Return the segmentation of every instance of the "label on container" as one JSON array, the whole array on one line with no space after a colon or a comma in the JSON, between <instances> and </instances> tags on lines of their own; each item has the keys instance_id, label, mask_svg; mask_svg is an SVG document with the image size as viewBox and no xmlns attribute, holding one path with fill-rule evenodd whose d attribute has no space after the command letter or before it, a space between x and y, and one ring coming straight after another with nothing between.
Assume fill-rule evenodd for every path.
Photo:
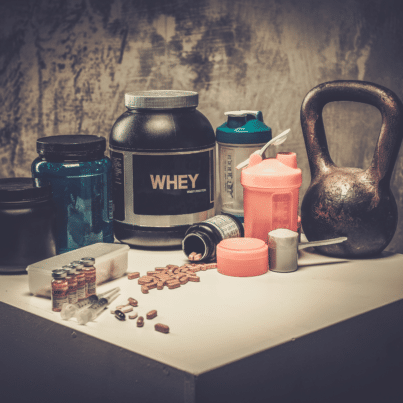
<instances>
[{"instance_id":1,"label":"label on container","mask_svg":"<svg viewBox=\"0 0 403 403\"><path fill-rule=\"evenodd\" d=\"M113 184L114 218L120 221L130 221L127 217L131 215L154 216L182 215L207 211L214 208L214 147L208 150L188 152L149 153L111 152L111 156L113 167Z\"/></svg>"},{"instance_id":2,"label":"label on container","mask_svg":"<svg viewBox=\"0 0 403 403\"><path fill-rule=\"evenodd\" d=\"M63 282L52 282L52 291L51 295L52 303L52 310L60 312L63 305L64 304L68 302L68 286L67 281Z\"/></svg>"},{"instance_id":3,"label":"label on container","mask_svg":"<svg viewBox=\"0 0 403 403\"><path fill-rule=\"evenodd\" d=\"M206 223L208 223L216 228L220 232L222 239L232 238L237 237L241 237L241 232L237 224L232 217L224 215L218 215L203 221Z\"/></svg>"},{"instance_id":4,"label":"label on container","mask_svg":"<svg viewBox=\"0 0 403 403\"><path fill-rule=\"evenodd\" d=\"M113 215L116 220L124 221L125 217L124 196L125 192L124 179L125 174L124 169L124 157L122 153L111 151L110 153L110 157L112 164L112 184L113 206Z\"/></svg>"}]
</instances>

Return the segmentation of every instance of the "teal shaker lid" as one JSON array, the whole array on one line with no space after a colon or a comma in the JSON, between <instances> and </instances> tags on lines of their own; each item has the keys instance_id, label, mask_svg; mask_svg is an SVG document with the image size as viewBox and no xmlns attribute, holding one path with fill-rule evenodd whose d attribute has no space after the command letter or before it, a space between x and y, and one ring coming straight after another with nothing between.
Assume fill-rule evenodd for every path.
<instances>
[{"instance_id":1,"label":"teal shaker lid","mask_svg":"<svg viewBox=\"0 0 403 403\"><path fill-rule=\"evenodd\" d=\"M225 115L228 116L228 120L216 129L216 139L218 142L232 144L253 144L266 143L271 140L272 136L271 132L271 128L266 125L263 121L263 116L261 111L239 110L241 111L235 111L225 112Z\"/></svg>"}]
</instances>

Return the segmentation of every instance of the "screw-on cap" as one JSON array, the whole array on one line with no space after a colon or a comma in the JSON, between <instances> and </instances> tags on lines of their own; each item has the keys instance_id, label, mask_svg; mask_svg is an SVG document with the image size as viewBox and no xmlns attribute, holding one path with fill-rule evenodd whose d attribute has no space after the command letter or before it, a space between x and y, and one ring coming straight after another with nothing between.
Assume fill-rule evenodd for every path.
<instances>
[{"instance_id":1,"label":"screw-on cap","mask_svg":"<svg viewBox=\"0 0 403 403\"><path fill-rule=\"evenodd\" d=\"M95 258L91 257L85 257L80 260L81 264L82 264L86 267L89 267L94 265L95 263Z\"/></svg>"},{"instance_id":2,"label":"screw-on cap","mask_svg":"<svg viewBox=\"0 0 403 403\"><path fill-rule=\"evenodd\" d=\"M98 158L96 159L102 158L106 149L106 140L104 137L95 135L59 135L55 136L51 136L39 138L37 141L37 151L40 156L51 158Z\"/></svg>"},{"instance_id":3,"label":"screw-on cap","mask_svg":"<svg viewBox=\"0 0 403 403\"><path fill-rule=\"evenodd\" d=\"M65 278L67 276L67 272L63 269L56 269L52 271L52 277L56 279L57 278Z\"/></svg>"},{"instance_id":4,"label":"screw-on cap","mask_svg":"<svg viewBox=\"0 0 403 403\"><path fill-rule=\"evenodd\" d=\"M266 243L260 239L240 237L242 238L230 238L222 240L217 246L217 269L221 274L238 277L247 277L260 275L266 273L268 270L268 247Z\"/></svg>"},{"instance_id":5,"label":"screw-on cap","mask_svg":"<svg viewBox=\"0 0 403 403\"><path fill-rule=\"evenodd\" d=\"M51 198L51 186L48 184L41 184L40 186L38 179L28 178L4 178L0 179L0 203L25 202L47 200Z\"/></svg>"},{"instance_id":6,"label":"screw-on cap","mask_svg":"<svg viewBox=\"0 0 403 403\"><path fill-rule=\"evenodd\" d=\"M70 263L69 266L74 266L76 269L76 271L81 271L83 269L84 265L84 264L79 261L74 261Z\"/></svg>"},{"instance_id":7,"label":"screw-on cap","mask_svg":"<svg viewBox=\"0 0 403 403\"><path fill-rule=\"evenodd\" d=\"M279 153L276 158L270 158L263 160L259 155L251 155L249 166L243 169L241 173L241 183L243 187L274 189L275 188L300 188L302 181L302 172L300 168L297 168L295 153Z\"/></svg>"},{"instance_id":8,"label":"screw-on cap","mask_svg":"<svg viewBox=\"0 0 403 403\"><path fill-rule=\"evenodd\" d=\"M62 266L62 269L65 270L68 275L75 274L76 274L76 267L74 265L68 264L70 265L66 265Z\"/></svg>"},{"instance_id":9,"label":"screw-on cap","mask_svg":"<svg viewBox=\"0 0 403 403\"><path fill-rule=\"evenodd\" d=\"M125 106L130 109L168 109L179 108L196 107L198 104L198 93L191 91L165 90L151 90L149 91L140 91L130 92L125 94Z\"/></svg>"}]
</instances>

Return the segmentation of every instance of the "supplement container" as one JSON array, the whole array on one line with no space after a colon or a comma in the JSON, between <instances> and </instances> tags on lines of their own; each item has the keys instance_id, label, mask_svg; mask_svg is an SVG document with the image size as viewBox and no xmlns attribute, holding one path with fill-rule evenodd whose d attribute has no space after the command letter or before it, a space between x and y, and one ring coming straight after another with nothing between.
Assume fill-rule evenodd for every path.
<instances>
[{"instance_id":1,"label":"supplement container","mask_svg":"<svg viewBox=\"0 0 403 403\"><path fill-rule=\"evenodd\" d=\"M208 261L216 259L216 247L224 239L244 236L244 230L241 221L235 216L228 214L221 214L208 219L192 226L188 229L182 242L182 248L187 257L193 252L201 255L200 261Z\"/></svg>"},{"instance_id":2,"label":"supplement container","mask_svg":"<svg viewBox=\"0 0 403 403\"><path fill-rule=\"evenodd\" d=\"M40 186L37 181L30 178L2 178L0 182L0 272L9 273L25 272L27 265L54 256L56 252L55 210L51 195L51 189L49 185Z\"/></svg>"},{"instance_id":3,"label":"supplement container","mask_svg":"<svg viewBox=\"0 0 403 403\"><path fill-rule=\"evenodd\" d=\"M41 138L37 140L37 150L39 157L32 163L32 171L33 177L39 179L41 183L50 183L56 208L56 222L57 236L56 241L57 253L64 253L81 247L99 242L113 242L112 202L111 197L111 162L104 154L106 143L105 138L93 135L61 135Z\"/></svg>"},{"instance_id":4,"label":"supplement container","mask_svg":"<svg viewBox=\"0 0 403 403\"><path fill-rule=\"evenodd\" d=\"M183 238L190 225L204 220L214 215L214 197L215 137L213 128L205 116L196 109L198 102L198 94L190 91L158 91L133 92L125 94L125 105L127 109L115 122L110 135L110 154L113 166L113 174L114 232L117 239L131 245L146 247L180 247Z\"/></svg>"},{"instance_id":5,"label":"supplement container","mask_svg":"<svg viewBox=\"0 0 403 403\"><path fill-rule=\"evenodd\" d=\"M272 137L271 128L264 124L262 112L258 111L253 111L242 110L238 111L224 112L229 120L217 128L216 132L216 136L218 147L218 152L221 208L221 212L225 213L229 213L236 216L243 222L244 218L243 205L243 189L240 182L241 172L235 168L238 164L249 158L250 154L264 146Z\"/></svg>"},{"instance_id":6,"label":"supplement container","mask_svg":"<svg viewBox=\"0 0 403 403\"><path fill-rule=\"evenodd\" d=\"M233 238L224 240L217 245L217 269L219 273L230 276L239 277L247 277L260 275L266 273L268 270L268 247L265 242L259 239L249 238Z\"/></svg>"},{"instance_id":7,"label":"supplement container","mask_svg":"<svg viewBox=\"0 0 403 403\"><path fill-rule=\"evenodd\" d=\"M268 233L273 230L279 228L286 228L291 230L297 232L298 228L298 211L299 191L302 181L302 174L301 169L297 168L297 161L295 153L290 152L288 153L278 153L276 157L263 160L258 154L251 154L248 167L242 169L241 178L242 187L244 187L245 237L257 238L267 242Z\"/></svg>"}]
</instances>

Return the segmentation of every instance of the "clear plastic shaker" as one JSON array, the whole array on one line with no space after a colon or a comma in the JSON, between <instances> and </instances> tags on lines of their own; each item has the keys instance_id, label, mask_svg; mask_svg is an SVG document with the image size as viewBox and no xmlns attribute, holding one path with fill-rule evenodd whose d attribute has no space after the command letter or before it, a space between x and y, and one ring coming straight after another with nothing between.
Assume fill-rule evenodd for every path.
<instances>
[{"instance_id":1,"label":"clear plastic shaker","mask_svg":"<svg viewBox=\"0 0 403 403\"><path fill-rule=\"evenodd\" d=\"M271 128L264 124L262 112L256 111L241 110L237 111L224 112L228 118L227 122L218 127L216 131L216 137L218 145L221 212L234 215L243 222L244 217L243 198L243 189L240 182L241 171L236 169L237 165L247 159L254 151L258 150L272 138Z\"/></svg>"}]
</instances>

